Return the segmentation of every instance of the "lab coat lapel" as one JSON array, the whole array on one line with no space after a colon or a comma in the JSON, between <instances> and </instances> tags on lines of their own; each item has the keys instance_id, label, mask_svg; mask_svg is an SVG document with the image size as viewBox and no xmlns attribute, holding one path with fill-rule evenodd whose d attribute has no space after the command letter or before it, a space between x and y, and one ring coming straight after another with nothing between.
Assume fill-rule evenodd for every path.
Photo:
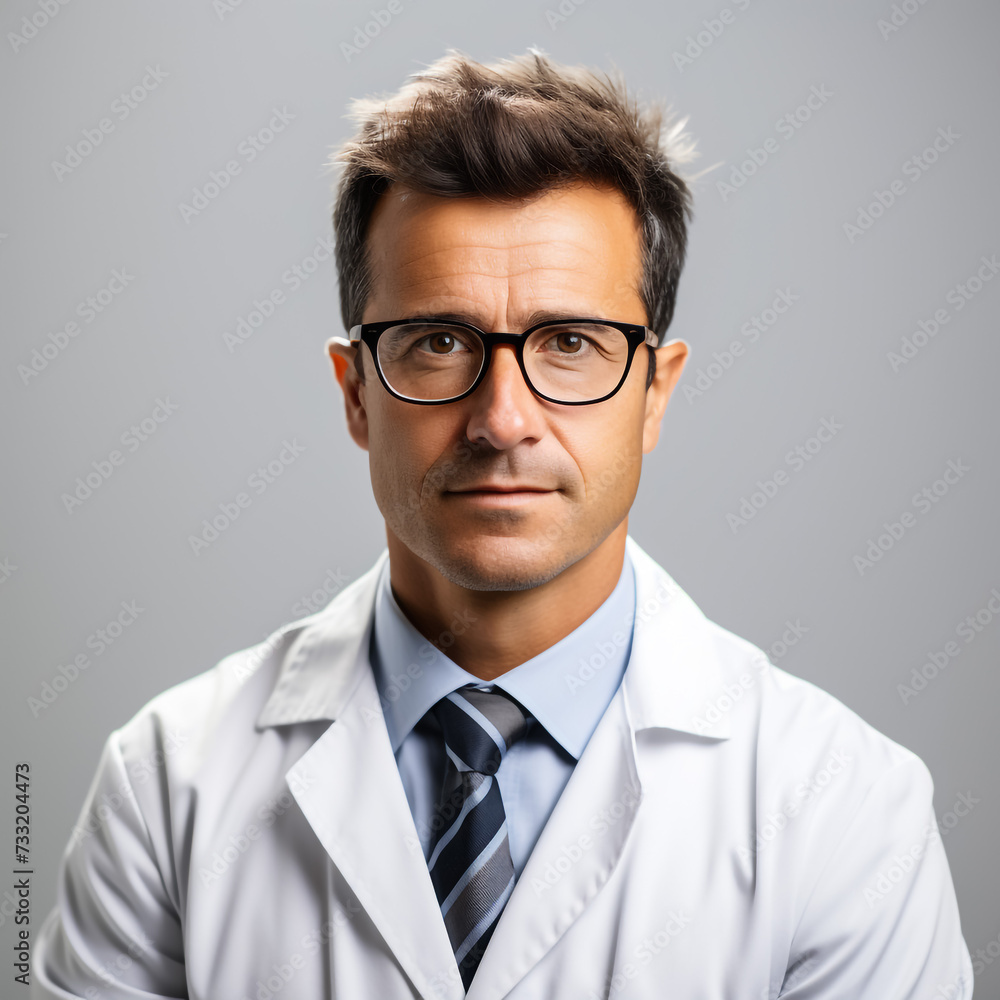
<instances>
[{"instance_id":1,"label":"lab coat lapel","mask_svg":"<svg viewBox=\"0 0 1000 1000\"><path fill-rule=\"evenodd\" d=\"M380 707L377 689L370 669L362 672L357 687L337 719L287 774L289 787L319 840L410 979L426 1000L457 1000L464 995L458 969L402 785Z\"/></svg>"},{"instance_id":2,"label":"lab coat lapel","mask_svg":"<svg viewBox=\"0 0 1000 1000\"><path fill-rule=\"evenodd\" d=\"M318 839L417 990L426 1000L459 1000L465 993L393 754L369 657L369 648L377 583L386 557L385 552L372 569L343 592L321 613L305 622L286 653L273 693L257 721L259 727L330 719L332 723L286 774L287 785Z\"/></svg>"}]
</instances>

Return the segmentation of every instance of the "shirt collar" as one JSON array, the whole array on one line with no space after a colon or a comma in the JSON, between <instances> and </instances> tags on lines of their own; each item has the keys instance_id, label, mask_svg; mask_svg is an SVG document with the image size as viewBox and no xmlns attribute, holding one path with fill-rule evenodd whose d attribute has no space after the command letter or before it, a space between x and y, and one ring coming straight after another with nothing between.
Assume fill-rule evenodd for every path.
<instances>
[{"instance_id":1,"label":"shirt collar","mask_svg":"<svg viewBox=\"0 0 1000 1000\"><path fill-rule=\"evenodd\" d=\"M578 759L620 684L630 652L635 608L635 574L630 556L626 553L618 582L611 594L588 619L557 643L497 678L493 684L515 698L569 754ZM416 724L436 702L463 684L484 684L424 638L402 612L392 593L388 561L382 567L377 590L370 658L392 747L394 753ZM454 631L466 626L459 618L451 623Z\"/></svg>"},{"instance_id":2,"label":"shirt collar","mask_svg":"<svg viewBox=\"0 0 1000 1000\"><path fill-rule=\"evenodd\" d=\"M731 733L730 712L719 708L729 696L724 687L736 668L767 670L769 665L763 651L711 621L664 569L629 536L625 547L635 571L636 616L631 652L621 685L632 732L658 727L714 739L728 739ZM338 594L323 611L287 625L260 644L229 656L218 667L221 684L238 689L258 673L270 692L256 720L255 729L337 719L350 702L365 672L371 671L369 646L379 579L389 555L384 549L373 567Z\"/></svg>"}]
</instances>

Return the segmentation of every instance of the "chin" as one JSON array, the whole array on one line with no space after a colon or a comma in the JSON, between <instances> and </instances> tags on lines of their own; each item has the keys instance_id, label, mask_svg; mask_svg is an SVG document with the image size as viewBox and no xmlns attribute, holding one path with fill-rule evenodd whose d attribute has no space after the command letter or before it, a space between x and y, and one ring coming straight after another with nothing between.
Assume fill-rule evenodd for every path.
<instances>
[{"instance_id":1,"label":"chin","mask_svg":"<svg viewBox=\"0 0 1000 1000\"><path fill-rule=\"evenodd\" d=\"M545 538L505 537L490 535L479 535L463 544L451 539L431 542L426 551L417 553L450 582L465 589L476 591L521 591L541 586L554 578L583 554L569 553Z\"/></svg>"}]
</instances>

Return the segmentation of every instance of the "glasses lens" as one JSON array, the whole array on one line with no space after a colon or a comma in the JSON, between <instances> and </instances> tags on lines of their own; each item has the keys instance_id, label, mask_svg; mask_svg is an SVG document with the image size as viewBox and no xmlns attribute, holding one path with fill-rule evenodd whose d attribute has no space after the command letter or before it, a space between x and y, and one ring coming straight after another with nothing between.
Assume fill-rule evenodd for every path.
<instances>
[{"instance_id":1,"label":"glasses lens","mask_svg":"<svg viewBox=\"0 0 1000 1000\"><path fill-rule=\"evenodd\" d=\"M564 402L577 402L599 399L615 390L625 372L629 355L629 345L625 333L602 323L549 324L536 330L529 336L524 348L524 364L530 379L537 391L550 398Z\"/></svg>"},{"instance_id":2,"label":"glasses lens","mask_svg":"<svg viewBox=\"0 0 1000 1000\"><path fill-rule=\"evenodd\" d=\"M462 394L472 385L482 369L484 354L482 340L468 330L443 324L414 323L395 326L384 331L378 342L378 359L384 378L396 393L409 398L430 401L448 399Z\"/></svg>"}]
</instances>

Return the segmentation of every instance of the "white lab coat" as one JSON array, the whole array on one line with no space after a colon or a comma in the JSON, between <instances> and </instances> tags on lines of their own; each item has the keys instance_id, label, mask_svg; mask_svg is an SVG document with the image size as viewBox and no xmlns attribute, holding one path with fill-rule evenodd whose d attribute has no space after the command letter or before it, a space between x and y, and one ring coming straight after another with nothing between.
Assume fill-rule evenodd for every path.
<instances>
[{"instance_id":1,"label":"white lab coat","mask_svg":"<svg viewBox=\"0 0 1000 1000\"><path fill-rule=\"evenodd\" d=\"M707 1000L879 1000L971 997L972 967L960 928L953 885L932 809L931 776L918 757L873 729L833 697L769 664L759 649L708 620L664 571L629 538L637 585L637 627L625 678L577 764L513 891L468 992L469 1000L590 1000L600 998ZM192 1000L459 999L464 993L388 738L368 656L375 587L384 552L377 565L316 614L156 697L108 740L60 872L58 905L41 930L34 950L34 999L188 997ZM567 699L588 670L567 664Z\"/></svg>"}]
</instances>

